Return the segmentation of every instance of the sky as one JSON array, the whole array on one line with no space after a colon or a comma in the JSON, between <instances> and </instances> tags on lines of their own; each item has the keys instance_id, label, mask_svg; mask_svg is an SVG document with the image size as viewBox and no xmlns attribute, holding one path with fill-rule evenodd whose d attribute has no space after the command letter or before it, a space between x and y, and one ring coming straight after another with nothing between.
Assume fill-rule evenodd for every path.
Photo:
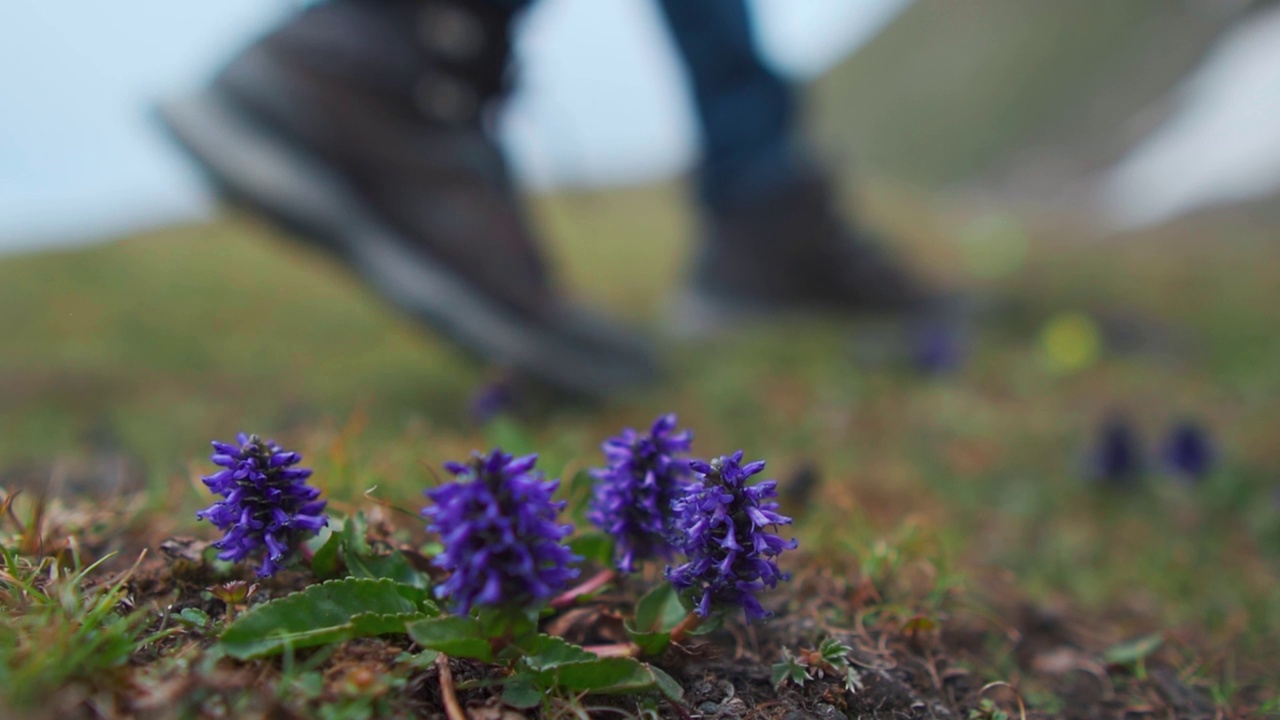
<instances>
[{"instance_id":1,"label":"sky","mask_svg":"<svg viewBox=\"0 0 1280 720\"><path fill-rule=\"evenodd\" d=\"M213 3L166 0L10 0L0 3L0 251L102 239L161 224L209 217L214 207L195 170L157 131L149 109L154 100L198 85L239 49L301 4L287 0L217 0ZM541 0L523 21L517 43L521 86L504 116L501 133L519 176L532 186L625 183L667 176L688 168L695 154L694 127L678 66L656 10L648 0ZM840 59L905 7L909 0L753 0L765 53L785 73L800 78L813 76Z\"/></svg>"}]
</instances>

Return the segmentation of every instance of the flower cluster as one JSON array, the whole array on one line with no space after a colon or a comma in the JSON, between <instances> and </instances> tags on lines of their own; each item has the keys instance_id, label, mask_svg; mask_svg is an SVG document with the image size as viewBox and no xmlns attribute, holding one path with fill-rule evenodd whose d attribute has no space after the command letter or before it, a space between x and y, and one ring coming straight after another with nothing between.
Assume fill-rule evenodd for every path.
<instances>
[{"instance_id":1,"label":"flower cluster","mask_svg":"<svg viewBox=\"0 0 1280 720\"><path fill-rule=\"evenodd\" d=\"M1165 442L1162 453L1165 466L1174 476L1189 481L1198 481L1203 479L1213 471L1216 459L1216 452L1206 432L1198 425L1192 422L1183 422L1172 429Z\"/></svg>"},{"instance_id":2,"label":"flower cluster","mask_svg":"<svg viewBox=\"0 0 1280 720\"><path fill-rule=\"evenodd\" d=\"M689 462L676 456L690 450L692 435L688 430L676 431L677 419L673 413L657 418L646 436L629 428L601 445L609 466L591 471L596 483L587 519L616 539L616 566L622 573L635 572L637 562L658 557L669 560L671 556L672 506L688 480Z\"/></svg>"},{"instance_id":3,"label":"flower cluster","mask_svg":"<svg viewBox=\"0 0 1280 720\"><path fill-rule=\"evenodd\" d=\"M425 493L435 504L421 510L429 522L428 529L440 535L445 550L433 562L452 573L446 582L436 589L437 596L451 599L453 612L466 615L473 606L523 607L552 597L579 573L569 565L579 560L562 542L573 527L555 522L565 503L551 501L559 481L547 481L535 468L536 456L517 458L496 449L486 456L476 453L468 463L448 463L445 467L457 480Z\"/></svg>"},{"instance_id":4,"label":"flower cluster","mask_svg":"<svg viewBox=\"0 0 1280 720\"><path fill-rule=\"evenodd\" d=\"M215 441L212 462L224 469L201 479L212 492L224 498L196 514L199 519L208 520L226 534L213 546L221 550L218 558L228 561L242 561L261 548L267 549L258 573L262 577L273 575L303 535L316 533L329 522L324 510L327 502L317 499L321 491L305 483L312 470L295 466L302 460L298 453L285 451L273 441L242 433L237 436L239 446Z\"/></svg>"},{"instance_id":5,"label":"flower cluster","mask_svg":"<svg viewBox=\"0 0 1280 720\"><path fill-rule=\"evenodd\" d=\"M796 540L786 541L765 528L790 524L792 519L777 513L776 482L771 480L748 486L746 480L764 470L764 461L740 465L743 453L739 451L730 456L717 458L709 463L694 461L689 465L702 478L689 486L683 496L675 502L677 541L688 561L667 571L668 578L677 589L696 597L695 612L705 618L714 610L742 607L748 620L767 618L770 614L758 602L754 594L787 578L774 559L784 550L796 548Z\"/></svg>"},{"instance_id":6,"label":"flower cluster","mask_svg":"<svg viewBox=\"0 0 1280 720\"><path fill-rule=\"evenodd\" d=\"M1120 416L1113 416L1105 422L1101 428L1097 442L1088 460L1088 474L1092 480L1114 485L1128 485L1137 481L1144 471L1144 464L1142 442L1136 430L1128 420Z\"/></svg>"}]
</instances>

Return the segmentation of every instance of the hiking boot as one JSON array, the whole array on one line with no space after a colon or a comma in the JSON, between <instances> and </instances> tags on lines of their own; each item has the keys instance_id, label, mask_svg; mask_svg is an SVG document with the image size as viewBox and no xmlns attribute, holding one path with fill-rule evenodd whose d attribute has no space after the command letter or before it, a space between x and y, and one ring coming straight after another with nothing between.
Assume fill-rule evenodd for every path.
<instances>
[{"instance_id":1,"label":"hiking boot","mask_svg":"<svg viewBox=\"0 0 1280 720\"><path fill-rule=\"evenodd\" d=\"M519 370L566 390L595 396L649 382L657 372L645 344L607 321L569 303L557 293L535 243L502 154L486 126L506 87L511 14L496 3L461 0L334 0L307 9L235 58L204 91L160 106L160 120L224 193L257 209L296 232L301 239L332 252L396 305L490 362Z\"/></svg>"},{"instance_id":2,"label":"hiking boot","mask_svg":"<svg viewBox=\"0 0 1280 720\"><path fill-rule=\"evenodd\" d=\"M709 210L704 218L704 241L695 259L690 286L679 300L676 321L678 332L688 335L712 332L748 319L797 313L909 316L931 310L936 299L903 270L880 245L850 231L834 209L827 181L813 173L757 202L727 210Z\"/></svg>"}]
</instances>

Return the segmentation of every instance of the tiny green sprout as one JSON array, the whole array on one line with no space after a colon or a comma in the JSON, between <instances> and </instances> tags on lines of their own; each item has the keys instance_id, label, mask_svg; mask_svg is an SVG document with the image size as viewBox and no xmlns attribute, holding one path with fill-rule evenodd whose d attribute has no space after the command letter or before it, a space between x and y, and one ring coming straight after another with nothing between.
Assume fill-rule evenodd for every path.
<instances>
[{"instance_id":1,"label":"tiny green sprout","mask_svg":"<svg viewBox=\"0 0 1280 720\"><path fill-rule=\"evenodd\" d=\"M226 605L228 620L233 620L237 612L244 609L249 599L255 595L259 588L257 583L248 583L244 581L229 581L209 588L210 595L222 601Z\"/></svg>"},{"instance_id":2,"label":"tiny green sprout","mask_svg":"<svg viewBox=\"0 0 1280 720\"><path fill-rule=\"evenodd\" d=\"M773 685L778 688L789 681L802 688L804 683L812 677L809 673L809 668L804 659L793 656L785 646L782 650L782 660L772 665L771 677Z\"/></svg>"},{"instance_id":3,"label":"tiny green sprout","mask_svg":"<svg viewBox=\"0 0 1280 720\"><path fill-rule=\"evenodd\" d=\"M813 672L809 677L825 678L829 675L842 680L848 692L854 695L863 689L862 677L847 659L853 648L833 638L827 638L821 642L816 650L802 650L796 662ZM775 672L779 666L775 665Z\"/></svg>"},{"instance_id":4,"label":"tiny green sprout","mask_svg":"<svg viewBox=\"0 0 1280 720\"><path fill-rule=\"evenodd\" d=\"M851 695L855 695L864 689L864 686L861 675L852 665L845 668L845 677L844 682L846 689Z\"/></svg>"},{"instance_id":5,"label":"tiny green sprout","mask_svg":"<svg viewBox=\"0 0 1280 720\"><path fill-rule=\"evenodd\" d=\"M822 661L826 664L837 668L848 664L847 656L853 649L834 638L826 638L819 646L818 650Z\"/></svg>"},{"instance_id":6,"label":"tiny green sprout","mask_svg":"<svg viewBox=\"0 0 1280 720\"><path fill-rule=\"evenodd\" d=\"M1005 711L1001 709L989 698L983 698L980 702L980 707L971 709L969 715L969 720L1009 720L1009 714Z\"/></svg>"}]
</instances>

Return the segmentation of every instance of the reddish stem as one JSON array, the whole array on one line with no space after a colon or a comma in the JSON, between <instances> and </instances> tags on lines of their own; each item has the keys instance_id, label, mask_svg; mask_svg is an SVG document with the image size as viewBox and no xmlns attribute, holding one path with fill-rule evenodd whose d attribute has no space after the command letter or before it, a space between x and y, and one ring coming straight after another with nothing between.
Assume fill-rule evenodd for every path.
<instances>
[{"instance_id":1,"label":"reddish stem","mask_svg":"<svg viewBox=\"0 0 1280 720\"><path fill-rule=\"evenodd\" d=\"M566 591L549 602L550 607L560 609L567 607L575 603L579 597L591 593L612 582L616 575L616 570L608 569L599 572L582 583Z\"/></svg>"},{"instance_id":2,"label":"reddish stem","mask_svg":"<svg viewBox=\"0 0 1280 720\"><path fill-rule=\"evenodd\" d=\"M705 619L693 612L691 612L673 628L670 635L671 642L676 643L682 642L686 637L688 633L698 628Z\"/></svg>"},{"instance_id":3,"label":"reddish stem","mask_svg":"<svg viewBox=\"0 0 1280 720\"><path fill-rule=\"evenodd\" d=\"M448 657L441 652L436 659L436 663L439 675L438 677L441 690L442 700L445 707L446 715L449 720L468 720L468 716L457 699L451 670L448 661Z\"/></svg>"}]
</instances>

